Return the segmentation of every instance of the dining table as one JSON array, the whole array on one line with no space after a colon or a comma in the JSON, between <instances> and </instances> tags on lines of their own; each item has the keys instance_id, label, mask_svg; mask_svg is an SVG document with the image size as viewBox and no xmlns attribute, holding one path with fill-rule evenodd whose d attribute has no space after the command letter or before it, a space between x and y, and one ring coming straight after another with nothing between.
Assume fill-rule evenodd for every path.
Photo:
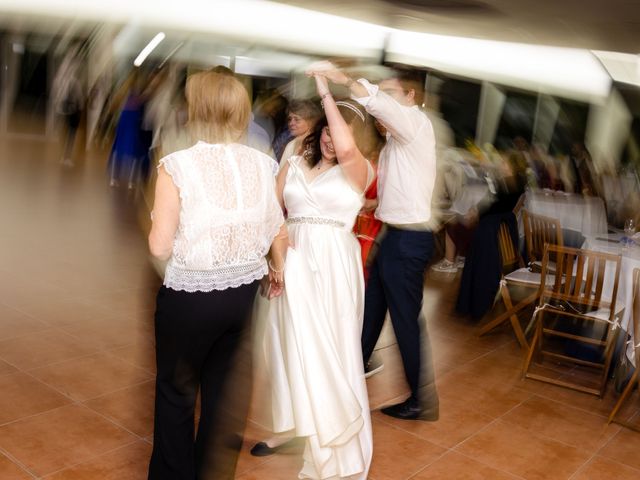
<instances>
[{"instance_id":1,"label":"dining table","mask_svg":"<svg viewBox=\"0 0 640 480\"><path fill-rule=\"evenodd\" d=\"M586 236L582 248L610 254L621 255L621 265L617 296L616 297L616 320L619 326L625 334L626 340L625 353L632 365L636 366L635 352L633 343L634 333L634 324L632 316L634 295L633 282L633 273L635 268L640 268L640 245L632 240L619 233L604 235ZM615 279L615 273L613 268L607 268L604 279L603 296L611 298Z\"/></svg>"},{"instance_id":2,"label":"dining table","mask_svg":"<svg viewBox=\"0 0 640 480\"><path fill-rule=\"evenodd\" d=\"M530 189L525 192L524 208L532 213L558 219L563 229L579 232L584 236L606 235L608 231L606 211L604 202L601 198L559 191L554 191L546 189Z\"/></svg>"}]
</instances>

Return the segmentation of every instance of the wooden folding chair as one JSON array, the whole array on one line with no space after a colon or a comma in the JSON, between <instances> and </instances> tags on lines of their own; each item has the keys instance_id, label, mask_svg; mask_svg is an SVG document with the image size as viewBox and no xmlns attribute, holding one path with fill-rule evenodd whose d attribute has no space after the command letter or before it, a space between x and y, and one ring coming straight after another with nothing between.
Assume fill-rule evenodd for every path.
<instances>
[{"instance_id":1,"label":"wooden folding chair","mask_svg":"<svg viewBox=\"0 0 640 480\"><path fill-rule=\"evenodd\" d=\"M633 424L620 420L614 419L617 413L637 383L640 370L640 267L633 270L633 311L632 311L634 330L633 338L636 367L632 376L609 416L608 423L613 421L636 431L640 431L639 427ZM622 354L626 354L624 351Z\"/></svg>"},{"instance_id":2,"label":"wooden folding chair","mask_svg":"<svg viewBox=\"0 0 640 480\"><path fill-rule=\"evenodd\" d=\"M563 235L559 219L534 214L523 208L522 214L523 226L524 231L528 265L533 271L541 272L541 265L545 247L548 244L563 246ZM555 265L550 263L549 271L554 269Z\"/></svg>"},{"instance_id":3,"label":"wooden folding chair","mask_svg":"<svg viewBox=\"0 0 640 480\"><path fill-rule=\"evenodd\" d=\"M528 344L518 318L517 313L528 305L534 302L537 297L537 291L531 294L514 306L509 291L509 285L515 285L538 288L540 281L540 275L531 272L526 268L520 268L514 271L517 266L522 267L523 263L512 240L507 224L503 223L499 227L498 241L502 264L503 276L500 283L500 288L499 292L505 305L506 311L495 318L480 328L479 335L483 335L493 329L508 319L511 323L515 334L520 344L523 348L528 349Z\"/></svg>"},{"instance_id":4,"label":"wooden folding chair","mask_svg":"<svg viewBox=\"0 0 640 480\"><path fill-rule=\"evenodd\" d=\"M548 245L543 258L538 307L535 314L535 331L524 366L524 376L530 378L600 396L603 395L613 352L617 330L615 326L615 308L622 256L552 245ZM579 383L546 376L541 373L533 373L531 370L533 357L553 360L557 362L590 367L600 371L599 379L595 387L586 386ZM596 350L597 359L586 360L578 351L574 356L567 351L567 347L572 348L588 346ZM604 282L607 274L613 269L613 288L611 298L603 298ZM556 257L556 272L549 272L549 259Z\"/></svg>"}]
</instances>

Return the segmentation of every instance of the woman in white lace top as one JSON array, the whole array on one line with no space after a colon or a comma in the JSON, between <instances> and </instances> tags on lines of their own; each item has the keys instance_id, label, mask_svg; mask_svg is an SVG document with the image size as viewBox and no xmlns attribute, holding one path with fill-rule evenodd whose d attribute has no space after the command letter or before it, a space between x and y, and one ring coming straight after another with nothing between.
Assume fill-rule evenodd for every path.
<instances>
[{"instance_id":1,"label":"woman in white lace top","mask_svg":"<svg viewBox=\"0 0 640 480\"><path fill-rule=\"evenodd\" d=\"M155 317L157 364L154 446L149 469L149 479L233 479L240 437L248 405L250 375L243 370L247 356L241 354L259 281L269 273L273 283L272 294L280 294L287 239L283 216L275 191L276 162L267 155L237 143L247 128L251 110L247 92L236 77L203 71L188 78L186 94L189 105L189 133L198 141L190 148L170 154L160 161L149 244L152 255L168 262L163 285L158 293ZM201 412L197 436L194 442L194 410L199 389L201 394ZM247 388L238 388L242 379Z\"/></svg>"}]
</instances>

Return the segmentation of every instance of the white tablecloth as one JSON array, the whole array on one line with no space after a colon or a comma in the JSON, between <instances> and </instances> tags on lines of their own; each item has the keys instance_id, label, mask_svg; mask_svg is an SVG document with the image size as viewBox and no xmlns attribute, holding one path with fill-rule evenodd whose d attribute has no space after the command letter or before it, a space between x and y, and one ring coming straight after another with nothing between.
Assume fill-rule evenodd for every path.
<instances>
[{"instance_id":1,"label":"white tablecloth","mask_svg":"<svg viewBox=\"0 0 640 480\"><path fill-rule=\"evenodd\" d=\"M460 215L465 215L471 207L476 207L481 200L490 192L486 182L468 182L461 190L452 203L450 210Z\"/></svg>"},{"instance_id":2,"label":"white tablecloth","mask_svg":"<svg viewBox=\"0 0 640 480\"><path fill-rule=\"evenodd\" d=\"M587 237L582 248L607 253L618 254L622 254L621 268L618 289L616 311L624 307L624 311L620 313L619 320L621 328L630 335L632 340L634 327L632 319L633 305L633 272L635 268L640 268L640 246L635 245L624 248L620 240L621 236L617 234L615 235L606 235L595 237ZM607 274L604 280L603 296L611 298L612 294L614 279L614 269L607 268ZM635 365L635 354L632 341L627 345L626 354L630 361Z\"/></svg>"},{"instance_id":3,"label":"white tablecloth","mask_svg":"<svg viewBox=\"0 0 640 480\"><path fill-rule=\"evenodd\" d=\"M599 197L591 197L574 194L567 194L563 192L554 192L542 190L528 190L526 194L524 205L527 210L536 214L558 219L563 229L568 229L580 232L585 236L606 235L607 231L607 221L604 203Z\"/></svg>"}]
</instances>

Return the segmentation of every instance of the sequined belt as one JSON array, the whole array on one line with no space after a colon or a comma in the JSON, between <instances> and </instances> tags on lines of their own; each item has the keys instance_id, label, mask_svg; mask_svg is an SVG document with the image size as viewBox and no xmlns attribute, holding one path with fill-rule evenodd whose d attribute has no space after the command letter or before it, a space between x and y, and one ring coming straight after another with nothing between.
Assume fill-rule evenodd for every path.
<instances>
[{"instance_id":1,"label":"sequined belt","mask_svg":"<svg viewBox=\"0 0 640 480\"><path fill-rule=\"evenodd\" d=\"M328 218L318 217L302 216L297 217L291 217L287 219L287 224L306 224L325 225L340 228L345 228L346 224L343 222Z\"/></svg>"}]
</instances>

